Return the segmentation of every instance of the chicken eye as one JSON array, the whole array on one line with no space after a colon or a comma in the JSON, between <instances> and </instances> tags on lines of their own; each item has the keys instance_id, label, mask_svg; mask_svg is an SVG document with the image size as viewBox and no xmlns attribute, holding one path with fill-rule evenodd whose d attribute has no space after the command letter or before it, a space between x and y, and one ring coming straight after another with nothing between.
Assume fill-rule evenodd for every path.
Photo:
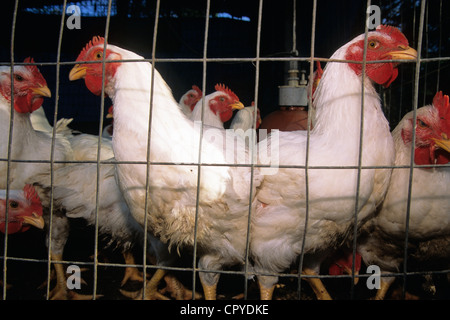
<instances>
[{"instance_id":1,"label":"chicken eye","mask_svg":"<svg viewBox=\"0 0 450 320\"><path fill-rule=\"evenodd\" d=\"M418 126L422 128L428 128L429 126L423 121L419 119L417 121Z\"/></svg>"},{"instance_id":2,"label":"chicken eye","mask_svg":"<svg viewBox=\"0 0 450 320\"><path fill-rule=\"evenodd\" d=\"M10 208L15 209L19 207L19 203L15 201L10 201L9 204Z\"/></svg>"},{"instance_id":3,"label":"chicken eye","mask_svg":"<svg viewBox=\"0 0 450 320\"><path fill-rule=\"evenodd\" d=\"M17 74L14 74L14 78L15 80L20 82L24 80L24 79L21 75Z\"/></svg>"},{"instance_id":4,"label":"chicken eye","mask_svg":"<svg viewBox=\"0 0 450 320\"><path fill-rule=\"evenodd\" d=\"M98 59L99 60L103 58L103 52L102 51L98 51L95 56L97 60Z\"/></svg>"},{"instance_id":5,"label":"chicken eye","mask_svg":"<svg viewBox=\"0 0 450 320\"><path fill-rule=\"evenodd\" d=\"M376 49L377 48L379 44L378 41L372 40L371 39L368 43L368 48L372 49Z\"/></svg>"},{"instance_id":6,"label":"chicken eye","mask_svg":"<svg viewBox=\"0 0 450 320\"><path fill-rule=\"evenodd\" d=\"M219 100L220 101L222 102L226 100L225 99L224 97L220 97Z\"/></svg>"}]
</instances>

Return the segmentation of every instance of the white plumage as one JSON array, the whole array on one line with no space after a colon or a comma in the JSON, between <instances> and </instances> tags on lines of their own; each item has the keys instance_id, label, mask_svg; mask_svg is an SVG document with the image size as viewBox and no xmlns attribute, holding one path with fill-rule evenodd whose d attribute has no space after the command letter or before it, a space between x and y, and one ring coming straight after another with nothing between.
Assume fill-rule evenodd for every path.
<instances>
[{"instance_id":1,"label":"white plumage","mask_svg":"<svg viewBox=\"0 0 450 320\"><path fill-rule=\"evenodd\" d=\"M190 120L195 121L202 121L207 126L224 129L224 123L232 118L233 114L233 110L241 110L245 107L239 100L239 98L229 89L224 86L219 84L215 86L216 91L204 97L201 97L195 105L189 117Z\"/></svg>"},{"instance_id":2,"label":"white plumage","mask_svg":"<svg viewBox=\"0 0 450 320\"><path fill-rule=\"evenodd\" d=\"M198 86L194 85L193 84L192 89L188 90L185 94L183 94L178 103L180 108L184 114L188 117L190 117L194 108L195 108L196 103L202 98L202 92L199 88Z\"/></svg>"},{"instance_id":3,"label":"white plumage","mask_svg":"<svg viewBox=\"0 0 450 320\"><path fill-rule=\"evenodd\" d=\"M407 166L403 168L394 168L388 190L380 211L376 218L370 221L363 228L364 233L358 245L358 250L366 263L378 265L383 272L398 272L403 261L404 254L410 172L409 166L411 162L411 149L413 125L413 110L405 115L392 133L396 149L395 166ZM442 257L448 260L448 241L450 234L450 217L448 213L450 209L450 167L436 167L434 168L417 168L413 169L408 235L410 243L408 250L409 257L420 262L423 269L425 263L431 263ZM448 95L446 104L438 111L438 104L444 100L441 93L437 93L432 105L427 105L417 110L417 123L415 149L415 164L420 165L446 163L450 160L450 150L448 141L450 117L448 117ZM381 277L382 286L375 297L383 300L390 285L396 279L393 277ZM436 140L442 141L439 147Z\"/></svg>"},{"instance_id":4,"label":"white plumage","mask_svg":"<svg viewBox=\"0 0 450 320\"><path fill-rule=\"evenodd\" d=\"M109 238L110 244L114 244L122 249L124 252L131 249L137 242L142 245L143 237L143 230L131 216L115 180L115 171L114 164L101 164L99 170L98 211L98 219L99 233ZM97 170L97 164L93 163L84 163L80 164L72 164L55 170L53 176L54 182L53 187L54 209L60 211L64 211L66 216L70 218L82 218L86 220L89 225L95 225L96 221L96 198L97 186L96 182ZM49 206L50 175L39 175L34 177L31 181L35 186L45 206Z\"/></svg>"},{"instance_id":5,"label":"white plumage","mask_svg":"<svg viewBox=\"0 0 450 320\"><path fill-rule=\"evenodd\" d=\"M95 223L95 188L96 164L66 164L54 163L53 168L55 209L53 213L51 252L52 260L61 260L66 242L69 236L69 222L67 217L82 217L90 224ZM107 165L100 170L100 182L103 192L99 202L99 228L102 234L111 236L125 253L143 233L142 229L131 216L115 182L113 165ZM37 125L42 131L34 129L31 117L33 109L31 107L28 112L18 112L14 109L12 149L12 159L19 160L45 160L50 161L52 141L52 127L38 115L39 123L45 123L50 127ZM22 187L27 183L35 184L37 188L44 207L44 218L47 231L50 225L50 163L43 163L11 162L10 179L10 188ZM97 161L98 136L85 134L73 135L66 128L67 121L61 119L59 130L65 134L56 133L54 157L54 161L65 161L69 160L82 161ZM1 151L5 158L8 144L10 103L5 97L6 93L0 97L0 111L5 114L0 118L2 135ZM57 299L65 299L69 297L66 285L65 273L61 264L56 264L57 276L57 286L51 291L50 298ZM37 68L28 66L16 66L13 71L31 82L31 85L39 87L32 79L41 77L41 88L45 87L45 81ZM102 138L100 158L104 160L113 157L112 144L110 140ZM2 67L1 75L2 91L8 90L9 68ZM21 81L17 85L17 89L22 89L23 85ZM2 163L2 170L6 170L6 164ZM23 91L32 90L24 86ZM6 172L2 171L2 176L6 178ZM24 105L20 110L28 110ZM18 98L16 103L22 103Z\"/></svg>"},{"instance_id":6,"label":"white plumage","mask_svg":"<svg viewBox=\"0 0 450 320\"><path fill-rule=\"evenodd\" d=\"M31 122L34 130L45 132L51 135L53 131L53 127L49 123L44 110L43 107L41 107L34 111L30 114ZM57 133L62 134L68 136L72 133L72 130L67 126L72 122L72 118L68 119L62 118L57 121L55 128Z\"/></svg>"},{"instance_id":7,"label":"white plumage","mask_svg":"<svg viewBox=\"0 0 450 320\"><path fill-rule=\"evenodd\" d=\"M240 129L244 132L249 129L253 128L253 129L257 129L261 121L259 110L252 103L252 106L245 107L237 112L234 117L230 125L230 129L236 130ZM256 128L254 128L254 123L256 123ZM255 116L257 121L255 122ZM256 113L255 111L256 108Z\"/></svg>"},{"instance_id":8,"label":"white plumage","mask_svg":"<svg viewBox=\"0 0 450 320\"><path fill-rule=\"evenodd\" d=\"M14 83L15 90L12 138L10 159L15 160L24 160L33 161L40 160L36 162L10 162L10 178L8 184L11 189L23 188L29 179L37 175L49 175L51 167L50 161L68 161L73 159L73 152L67 137L61 134L55 134L54 147L52 151L52 136L47 132L34 130L29 114L41 106L43 96L50 96L50 92L42 75L36 66L15 66L13 71L16 75ZM7 158L10 127L11 109L11 99L7 97L11 89L10 78L10 67L0 67L0 79L2 96L0 98L0 140L0 157ZM53 215L51 242L47 232L47 248L51 243L51 256L53 260L61 260L64 246L68 235L68 218L61 214ZM6 188L6 178L7 162L0 162L0 169L0 188ZM50 215L47 206L44 210L45 229L49 230ZM64 272L60 263L55 266L59 275L59 281L65 283ZM20 99L30 94L34 96L30 104ZM65 163L53 163L53 169L62 168ZM26 58L25 62L35 62Z\"/></svg>"},{"instance_id":9,"label":"white plumage","mask_svg":"<svg viewBox=\"0 0 450 320\"><path fill-rule=\"evenodd\" d=\"M306 163L307 139L307 131L279 132L279 165L324 167L319 169L311 168L307 172L302 168L294 169L280 168L276 174L264 176L264 181L257 192L255 203L256 211L252 218L251 247L251 256L255 263L255 270L264 274L281 272L289 267L302 252L306 254L302 272L309 274L318 274L321 261L337 248L353 233L356 202L357 201L357 227L372 216L376 208L384 197L390 176L390 169L363 169L358 177L360 139L361 124L361 97L364 93L364 111L362 135L361 166L389 166L393 164L394 150L388 123L381 109L379 98L369 77L365 77L364 92L362 92L362 77L347 63L328 62L314 97L314 104L316 111L315 124L310 136L308 155L308 163ZM347 60L349 52L356 55L353 59L362 60L364 34L357 37L336 51L330 59ZM277 281L277 276L260 276L261 299L271 298L274 285ZM369 41L381 41L386 38L388 32L378 30L368 34ZM318 299L326 299L330 298L323 286L312 284ZM398 40L390 38L392 48L398 50ZM366 75L372 72L367 63ZM376 61L380 57L375 55L372 59ZM360 181L357 199L358 178ZM304 224L308 213L308 224Z\"/></svg>"},{"instance_id":10,"label":"white plumage","mask_svg":"<svg viewBox=\"0 0 450 320\"><path fill-rule=\"evenodd\" d=\"M143 246L144 238L144 229L132 216L119 188L116 178L116 164L101 164L97 171L97 163L81 163L79 164L70 164L54 171L53 178L53 188L54 210L59 213L63 212L67 218L83 218L89 225L94 226L98 222L99 234L109 240L107 245L116 247L120 249L127 263L135 264L130 250L137 245ZM97 161L98 136L82 134L70 138L74 150L75 160L80 161ZM169 253L166 246L150 234L147 235L149 257L157 259L161 265L172 265L176 259L176 255ZM29 181L35 186L45 206L49 207L50 202L50 175L44 174L35 176ZM111 140L105 138L101 138L100 160L114 161ZM126 271L122 284L135 275L131 267ZM69 295L66 288L59 287L60 292L58 297L73 296L73 292ZM67 241L68 233L56 234L63 244ZM172 292L180 299L182 293L178 292ZM161 299L168 299L157 293L157 297ZM123 290L124 295L134 295ZM99 182L99 188L97 191L97 173ZM95 214L98 206L98 216ZM98 190L98 204L96 196ZM177 281L171 277L170 281ZM179 291L185 288L179 287Z\"/></svg>"},{"instance_id":11,"label":"white plumage","mask_svg":"<svg viewBox=\"0 0 450 320\"><path fill-rule=\"evenodd\" d=\"M12 189L22 189L28 177L49 170L52 150L52 137L46 133L34 130L30 118L30 112L19 112L14 109L11 149L10 158L13 160L48 161L43 163L35 162L10 162L10 176L9 187ZM1 89L4 94L0 95L0 157L7 159L8 153L11 112L11 99L6 97L11 88L10 81L10 67L0 67L1 83ZM57 134L56 136L53 157L54 161L64 161L72 159L70 144L64 136ZM14 73L19 74L32 83L30 85L40 86L35 82L36 72L42 77L37 69L30 66L14 66ZM0 189L5 189L7 184L6 178L7 162L2 161L0 164ZM15 103L20 103L18 96L28 94L29 87L23 89L23 93L16 92ZM21 90L23 84L15 83L15 90ZM46 84L44 78L41 85L43 89ZM54 163L55 167L64 165Z\"/></svg>"},{"instance_id":12,"label":"white plumage","mask_svg":"<svg viewBox=\"0 0 450 320\"><path fill-rule=\"evenodd\" d=\"M46 117L46 115L43 107L40 107L31 114L31 121L34 129L40 131L52 133L53 128L49 123Z\"/></svg>"},{"instance_id":13,"label":"white plumage","mask_svg":"<svg viewBox=\"0 0 450 320\"><path fill-rule=\"evenodd\" d=\"M133 215L140 224L144 225L146 217L150 230L171 247L192 248L196 237L199 253L199 268L207 270L220 270L227 266L244 263L249 205L250 184L251 172L250 168L220 166L220 164L245 163L246 151L239 155L226 154L225 149L227 136L224 131L216 128L209 129L205 128L202 142L201 163L219 164L219 166L202 166L200 172L199 198L197 214L197 189L198 169L197 165L180 165L184 163L198 163L200 131L182 113L169 88L158 72L153 70L149 62L133 63L118 63L111 63L107 74L106 93L113 99L115 125L113 139L113 146L116 159L120 161L144 161L144 165L136 164L119 164L117 168L118 178L121 189ZM152 73L154 78L150 151L150 162L171 162L175 165L151 165L149 172L149 210L146 216L144 211L147 176L146 167L150 88ZM203 284L206 298L215 298L215 290L220 274L200 272L200 276ZM108 44L107 60L126 59L144 59L131 52ZM103 44L98 45L95 40L92 45L85 48L88 54L103 50ZM79 60L94 60L93 56L80 55ZM72 75L79 71L81 67L77 66L71 71ZM99 64L90 64L85 66L99 67ZM238 139L233 144L245 142ZM197 219L197 228L195 233L195 223ZM259 177L255 169L255 178ZM89 80L86 75L87 85Z\"/></svg>"}]
</instances>

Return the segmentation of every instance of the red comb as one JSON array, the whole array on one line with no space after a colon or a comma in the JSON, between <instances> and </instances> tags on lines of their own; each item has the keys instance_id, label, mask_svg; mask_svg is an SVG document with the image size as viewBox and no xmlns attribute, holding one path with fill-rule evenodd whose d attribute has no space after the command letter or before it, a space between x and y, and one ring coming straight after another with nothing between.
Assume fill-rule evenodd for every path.
<instances>
[{"instance_id":1,"label":"red comb","mask_svg":"<svg viewBox=\"0 0 450 320\"><path fill-rule=\"evenodd\" d=\"M38 82L42 85L47 85L45 78L43 76L39 70L36 65L25 65L25 66L32 74L34 78L34 80ZM24 59L24 63L35 63L34 59L30 57L28 57Z\"/></svg>"},{"instance_id":2,"label":"red comb","mask_svg":"<svg viewBox=\"0 0 450 320\"><path fill-rule=\"evenodd\" d=\"M392 26L384 25L379 25L375 30L386 34L393 39L403 44L408 45L408 41L404 34L397 28Z\"/></svg>"},{"instance_id":3,"label":"red comb","mask_svg":"<svg viewBox=\"0 0 450 320\"><path fill-rule=\"evenodd\" d=\"M37 203L41 204L40 199L34 187L30 184L26 184L23 189L26 199L30 200L33 203Z\"/></svg>"},{"instance_id":4,"label":"red comb","mask_svg":"<svg viewBox=\"0 0 450 320\"><path fill-rule=\"evenodd\" d=\"M215 89L217 91L221 91L229 95L233 100L238 101L239 101L239 99L236 94L229 89L229 88L222 84L216 84Z\"/></svg>"},{"instance_id":5,"label":"red comb","mask_svg":"<svg viewBox=\"0 0 450 320\"><path fill-rule=\"evenodd\" d=\"M96 46L100 44L104 44L104 38L99 36L94 36L90 42L84 47L77 58L76 62L77 61L86 61L85 57L88 51L94 46Z\"/></svg>"},{"instance_id":6,"label":"red comb","mask_svg":"<svg viewBox=\"0 0 450 320\"><path fill-rule=\"evenodd\" d=\"M449 96L447 95L443 95L442 91L438 91L433 99L433 103L434 107L438 110L440 118L442 119L446 119L450 120Z\"/></svg>"},{"instance_id":7,"label":"red comb","mask_svg":"<svg viewBox=\"0 0 450 320\"><path fill-rule=\"evenodd\" d=\"M194 85L193 84L192 89L193 89L200 95L198 96L202 96L202 92L198 86Z\"/></svg>"},{"instance_id":8,"label":"red comb","mask_svg":"<svg viewBox=\"0 0 450 320\"><path fill-rule=\"evenodd\" d=\"M26 65L26 68L30 70L34 75L39 74L41 74L40 73L36 65ZM28 57L24 59L24 63L35 63L34 59L30 57Z\"/></svg>"}]
</instances>

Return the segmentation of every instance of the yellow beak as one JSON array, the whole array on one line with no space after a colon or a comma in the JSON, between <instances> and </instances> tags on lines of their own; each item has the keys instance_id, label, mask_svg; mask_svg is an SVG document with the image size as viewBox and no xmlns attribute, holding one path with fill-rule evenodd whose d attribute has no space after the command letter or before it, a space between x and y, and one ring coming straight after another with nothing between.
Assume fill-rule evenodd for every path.
<instances>
[{"instance_id":1,"label":"yellow beak","mask_svg":"<svg viewBox=\"0 0 450 320\"><path fill-rule=\"evenodd\" d=\"M238 102L235 102L232 104L229 105L231 106L233 110L239 110L244 108L244 106L240 101L236 101Z\"/></svg>"},{"instance_id":2,"label":"yellow beak","mask_svg":"<svg viewBox=\"0 0 450 320\"><path fill-rule=\"evenodd\" d=\"M22 216L24 222L30 225L34 226L39 229L43 229L45 224L44 219L39 215L33 212L33 216Z\"/></svg>"},{"instance_id":3,"label":"yellow beak","mask_svg":"<svg viewBox=\"0 0 450 320\"><path fill-rule=\"evenodd\" d=\"M435 142L437 146L443 149L448 152L450 152L450 141L445 133L443 133L442 136L443 137L442 139L432 138Z\"/></svg>"},{"instance_id":4,"label":"yellow beak","mask_svg":"<svg viewBox=\"0 0 450 320\"><path fill-rule=\"evenodd\" d=\"M39 86L41 87L31 88L31 90L37 95L39 95L45 97L51 97L51 92L48 86Z\"/></svg>"},{"instance_id":5,"label":"yellow beak","mask_svg":"<svg viewBox=\"0 0 450 320\"><path fill-rule=\"evenodd\" d=\"M400 59L405 60L413 60L417 59L417 51L414 49L408 46L399 46L400 50L396 51L392 51L387 54L389 56L394 60Z\"/></svg>"},{"instance_id":6,"label":"yellow beak","mask_svg":"<svg viewBox=\"0 0 450 320\"><path fill-rule=\"evenodd\" d=\"M87 67L84 67L79 64L76 64L71 70L69 74L69 80L72 81L84 78L86 75L86 71Z\"/></svg>"}]
</instances>

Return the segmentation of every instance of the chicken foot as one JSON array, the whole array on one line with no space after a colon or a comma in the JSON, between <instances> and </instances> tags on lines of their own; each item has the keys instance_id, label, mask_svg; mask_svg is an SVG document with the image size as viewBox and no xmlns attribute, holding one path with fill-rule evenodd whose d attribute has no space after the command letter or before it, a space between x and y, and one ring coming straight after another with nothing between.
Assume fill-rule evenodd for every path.
<instances>
[{"instance_id":1,"label":"chicken foot","mask_svg":"<svg viewBox=\"0 0 450 320\"><path fill-rule=\"evenodd\" d=\"M349 275L352 276L353 273L355 277L354 276L353 284L356 285L357 285L359 281L359 276L358 278L359 272L360 271L354 270L356 271L352 272L352 269L347 266L343 266L344 272Z\"/></svg>"},{"instance_id":2,"label":"chicken foot","mask_svg":"<svg viewBox=\"0 0 450 320\"><path fill-rule=\"evenodd\" d=\"M171 300L165 296L158 291L158 285L162 279L163 279L168 270L158 269L156 271L149 281L147 281L145 290L144 295L144 300ZM125 296L132 299L137 300L142 300L143 289L133 292L126 291L120 288L120 292Z\"/></svg>"},{"instance_id":3,"label":"chicken foot","mask_svg":"<svg viewBox=\"0 0 450 320\"><path fill-rule=\"evenodd\" d=\"M318 300L332 300L332 299L322 282L319 278L306 277L302 279L308 282L312 288ZM273 294L275 287L275 285L268 287L265 286L259 281L260 297L261 300L272 300ZM310 276L318 275L316 272L308 268L303 268L302 274Z\"/></svg>"},{"instance_id":4,"label":"chicken foot","mask_svg":"<svg viewBox=\"0 0 450 320\"><path fill-rule=\"evenodd\" d=\"M65 272L63 264L59 263L55 263L54 266L56 274L56 286L49 293L49 299L52 300L92 300L94 295L85 295L79 294L67 288L67 281ZM63 256L55 254L51 254L51 259L55 261L62 261ZM96 295L96 297L100 297L103 295Z\"/></svg>"},{"instance_id":5,"label":"chicken foot","mask_svg":"<svg viewBox=\"0 0 450 320\"><path fill-rule=\"evenodd\" d=\"M163 293L169 292L171 296L177 300L188 300L192 299L193 292L185 287L174 275L167 274L167 270L158 269L152 277L147 283L145 293L145 300L170 300ZM125 296L132 299L137 300L142 300L142 289L137 291L132 292L121 289L120 288L120 292ZM161 290L162 294L157 290L158 285L163 277L166 283L166 287ZM195 292L195 299L200 299L201 295Z\"/></svg>"},{"instance_id":6,"label":"chicken foot","mask_svg":"<svg viewBox=\"0 0 450 320\"><path fill-rule=\"evenodd\" d=\"M143 274L135 267L126 267L124 276L121 282L121 286L124 286L127 281L132 280L130 281L135 281L144 282ZM135 260L133 255L130 251L126 251L122 253L125 261L125 264L129 264L131 265L135 264Z\"/></svg>"},{"instance_id":7,"label":"chicken foot","mask_svg":"<svg viewBox=\"0 0 450 320\"><path fill-rule=\"evenodd\" d=\"M209 285L202 282L202 285L204 293L205 300L216 300L216 298L217 284Z\"/></svg>"},{"instance_id":8,"label":"chicken foot","mask_svg":"<svg viewBox=\"0 0 450 320\"><path fill-rule=\"evenodd\" d=\"M168 291L172 297L176 299L177 300L191 300L193 297L193 291L186 288L184 286L176 277L170 274L167 274L164 278L165 281L167 285L166 288L162 289L162 293ZM194 294L194 298L197 299L201 299L202 295L196 292Z\"/></svg>"}]
</instances>

